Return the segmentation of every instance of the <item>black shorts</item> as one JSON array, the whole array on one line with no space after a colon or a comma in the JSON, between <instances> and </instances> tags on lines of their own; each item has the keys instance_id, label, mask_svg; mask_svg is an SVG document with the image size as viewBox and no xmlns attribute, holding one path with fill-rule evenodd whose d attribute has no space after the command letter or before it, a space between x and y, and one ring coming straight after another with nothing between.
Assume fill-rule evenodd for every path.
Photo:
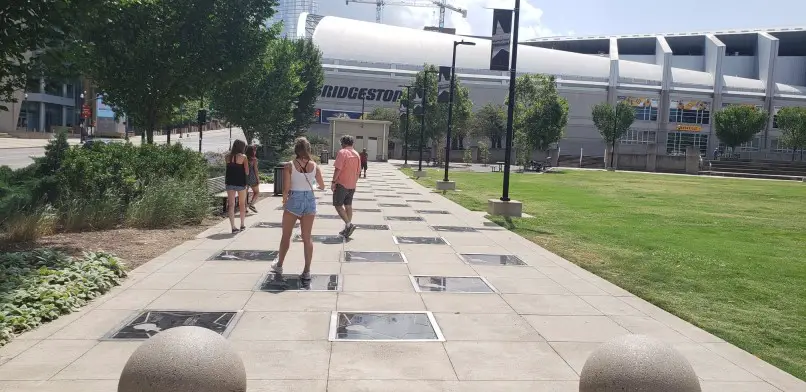
<instances>
[{"instance_id":1,"label":"black shorts","mask_svg":"<svg viewBox=\"0 0 806 392\"><path fill-rule=\"evenodd\" d=\"M361 163L361 169L363 170L367 170L368 166L369 165L365 162Z\"/></svg>"},{"instance_id":2,"label":"black shorts","mask_svg":"<svg viewBox=\"0 0 806 392\"><path fill-rule=\"evenodd\" d=\"M355 193L355 189L348 189L341 185L342 184L337 184L334 192L333 193L333 205L338 207L339 206L352 206L353 197Z\"/></svg>"}]
</instances>

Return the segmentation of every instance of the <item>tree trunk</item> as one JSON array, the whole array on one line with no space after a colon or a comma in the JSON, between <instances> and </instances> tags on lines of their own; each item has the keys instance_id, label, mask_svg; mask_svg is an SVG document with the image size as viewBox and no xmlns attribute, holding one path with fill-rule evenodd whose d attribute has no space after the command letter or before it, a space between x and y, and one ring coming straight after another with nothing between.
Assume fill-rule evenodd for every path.
<instances>
[{"instance_id":1,"label":"tree trunk","mask_svg":"<svg viewBox=\"0 0 806 392\"><path fill-rule=\"evenodd\" d=\"M615 170L614 165L615 147L615 141L613 141L611 145L610 162L610 168L614 170Z\"/></svg>"}]
</instances>

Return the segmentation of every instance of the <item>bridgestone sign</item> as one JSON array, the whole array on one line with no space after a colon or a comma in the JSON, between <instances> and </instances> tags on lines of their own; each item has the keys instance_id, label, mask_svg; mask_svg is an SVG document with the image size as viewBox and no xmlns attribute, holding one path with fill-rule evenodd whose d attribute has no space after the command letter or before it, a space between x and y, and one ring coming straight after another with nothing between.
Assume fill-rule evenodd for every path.
<instances>
[{"instance_id":1,"label":"bridgestone sign","mask_svg":"<svg viewBox=\"0 0 806 392\"><path fill-rule=\"evenodd\" d=\"M321 94L321 98L331 98L357 100L375 101L384 102L397 102L402 96L402 90L387 89L365 88L342 86L338 86L324 85Z\"/></svg>"}]
</instances>

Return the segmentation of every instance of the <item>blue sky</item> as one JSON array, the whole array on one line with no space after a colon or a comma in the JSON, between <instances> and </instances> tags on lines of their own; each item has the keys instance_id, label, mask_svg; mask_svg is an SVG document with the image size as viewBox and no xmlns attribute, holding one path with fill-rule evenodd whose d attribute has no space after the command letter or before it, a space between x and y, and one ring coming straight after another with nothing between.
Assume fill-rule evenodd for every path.
<instances>
[{"instance_id":1,"label":"blue sky","mask_svg":"<svg viewBox=\"0 0 806 392\"><path fill-rule=\"evenodd\" d=\"M806 0L716 0L682 1L588 0L522 0L521 29L522 39L544 36L571 35L600 35L723 30L732 29L806 26ZM491 11L484 8L512 8L515 0L446 0L468 10L468 18L464 19L449 10L446 25L466 34L489 35ZM437 15L436 9L393 6L386 6L384 12L384 23L417 28L422 28L425 24L436 25ZM370 4L345 4L344 0L319 0L319 14L331 15L371 21L375 21L375 6ZM404 0L408 1L429 2L429 0Z\"/></svg>"}]
</instances>

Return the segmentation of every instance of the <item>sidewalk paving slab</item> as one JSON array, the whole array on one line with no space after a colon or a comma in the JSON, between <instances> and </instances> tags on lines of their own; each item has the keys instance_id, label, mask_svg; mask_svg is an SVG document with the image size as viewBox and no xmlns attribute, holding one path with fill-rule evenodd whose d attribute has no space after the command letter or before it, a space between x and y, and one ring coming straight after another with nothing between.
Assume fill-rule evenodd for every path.
<instances>
[{"instance_id":1,"label":"sidewalk paving slab","mask_svg":"<svg viewBox=\"0 0 806 392\"><path fill-rule=\"evenodd\" d=\"M114 330L145 310L235 312L225 334L245 362L250 392L297 391L531 391L576 392L580 371L589 354L602 342L624 333L642 333L674 345L692 364L705 391L806 392L804 382L510 232L492 225L480 213L469 211L410 180L389 164L375 163L369 179L361 179L359 189L365 192L355 206L382 212L355 212L355 223L388 226L388 230L358 229L350 241L328 241L314 245L312 273L340 275L340 287L331 291L260 291L261 283L270 276L271 252L262 260L213 260L222 250L277 251L282 230L278 227L252 227L259 222L280 223L280 198L266 197L258 203L259 214L249 214L246 231L233 236L227 219L131 272L124 284L75 313L67 315L20 336L0 350L0 391L37 392L114 392L117 379L127 359L141 341L104 339ZM430 312L445 341L333 341L330 331L357 331L351 327L333 327L334 312ZM494 289L482 294L432 291L446 288L440 277L482 277ZM346 260L344 252L401 252L406 257L396 262ZM299 274L303 265L302 243L293 241L284 266L286 274ZM317 219L314 235L333 236L344 226L338 219ZM470 262L460 254L516 255L525 265L500 265L495 257L474 257ZM443 237L448 244L413 244L396 242L394 237ZM333 195L318 192L320 214L336 214L327 203ZM405 333L373 325L366 336ZM379 196L396 193L389 183L402 183L413 195ZM428 276L427 285L416 290L409 275ZM390 220L393 216L418 217L422 221ZM403 325L394 315L383 318L394 326ZM378 204L406 202L406 207L386 207ZM333 167L325 166L325 179L329 180ZM437 231L433 226L455 227Z\"/></svg>"}]
</instances>

